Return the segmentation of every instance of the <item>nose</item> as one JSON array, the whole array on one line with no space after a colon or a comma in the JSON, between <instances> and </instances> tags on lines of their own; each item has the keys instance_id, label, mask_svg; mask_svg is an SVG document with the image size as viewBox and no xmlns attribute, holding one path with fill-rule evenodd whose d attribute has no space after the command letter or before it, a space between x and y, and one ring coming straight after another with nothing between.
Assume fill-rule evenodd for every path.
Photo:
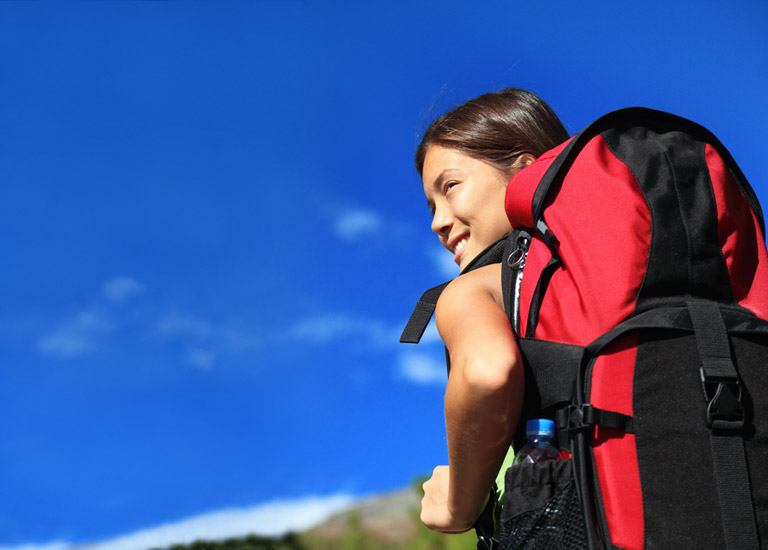
<instances>
[{"instance_id":1,"label":"nose","mask_svg":"<svg viewBox=\"0 0 768 550\"><path fill-rule=\"evenodd\" d=\"M434 213L431 228L438 236L447 237L453 223L453 219L449 211L443 208L437 208Z\"/></svg>"}]
</instances>

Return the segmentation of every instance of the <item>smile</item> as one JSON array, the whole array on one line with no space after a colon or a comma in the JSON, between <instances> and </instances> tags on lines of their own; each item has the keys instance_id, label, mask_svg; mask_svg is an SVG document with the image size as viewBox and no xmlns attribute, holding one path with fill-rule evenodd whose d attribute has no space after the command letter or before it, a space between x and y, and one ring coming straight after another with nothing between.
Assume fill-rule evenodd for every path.
<instances>
[{"instance_id":1,"label":"smile","mask_svg":"<svg viewBox=\"0 0 768 550\"><path fill-rule=\"evenodd\" d=\"M451 250L454 254L457 254L462 251L465 247L467 243L468 239L468 237L464 237L457 243L456 244Z\"/></svg>"}]
</instances>

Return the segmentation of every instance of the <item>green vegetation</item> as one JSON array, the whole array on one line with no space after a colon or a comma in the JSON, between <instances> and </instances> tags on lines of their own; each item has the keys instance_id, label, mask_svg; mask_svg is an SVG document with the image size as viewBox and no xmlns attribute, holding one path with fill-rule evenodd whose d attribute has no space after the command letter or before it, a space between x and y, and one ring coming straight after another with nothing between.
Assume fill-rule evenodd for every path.
<instances>
[{"instance_id":1,"label":"green vegetation","mask_svg":"<svg viewBox=\"0 0 768 550\"><path fill-rule=\"evenodd\" d=\"M368 525L363 514L356 508L344 514L343 527L332 534L327 533L321 534L315 530L302 533L291 533L279 538L272 538L253 535L242 538L213 541L200 540L188 545L175 545L163 550L473 550L477 547L474 531L458 535L445 535L431 531L421 524L418 509L410 509L404 517L402 524L398 526L397 533L386 535Z\"/></svg>"}]
</instances>

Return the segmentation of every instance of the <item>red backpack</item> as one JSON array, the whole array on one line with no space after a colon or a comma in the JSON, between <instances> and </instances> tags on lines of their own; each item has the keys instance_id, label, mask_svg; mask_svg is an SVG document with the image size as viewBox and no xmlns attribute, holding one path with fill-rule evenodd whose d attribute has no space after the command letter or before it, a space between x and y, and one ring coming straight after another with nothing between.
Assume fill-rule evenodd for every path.
<instances>
[{"instance_id":1,"label":"red backpack","mask_svg":"<svg viewBox=\"0 0 768 550\"><path fill-rule=\"evenodd\" d=\"M505 305L524 360L526 384L521 426L530 418L552 418L558 425L559 445L573 456L566 461L512 466L506 473L504 502L495 528L499 543L492 539L486 516L476 526L482 547L513 549L587 548L592 549L695 548L753 549L768 537L768 265L762 213L754 193L730 154L708 130L687 120L649 109L631 108L606 115L517 174L508 187L505 207L514 230L474 260L464 271L501 260ZM424 294L400 341L419 341L443 285Z\"/></svg>"}]
</instances>

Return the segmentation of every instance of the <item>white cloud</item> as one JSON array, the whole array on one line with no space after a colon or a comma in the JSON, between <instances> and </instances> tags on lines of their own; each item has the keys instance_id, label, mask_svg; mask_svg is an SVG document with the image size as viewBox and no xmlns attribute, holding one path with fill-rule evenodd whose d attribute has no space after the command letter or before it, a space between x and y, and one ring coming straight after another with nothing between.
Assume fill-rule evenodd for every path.
<instances>
[{"instance_id":1,"label":"white cloud","mask_svg":"<svg viewBox=\"0 0 768 550\"><path fill-rule=\"evenodd\" d=\"M41 354L63 358L74 358L92 352L96 348L98 340L101 336L110 332L114 329L112 323L102 314L87 310L82 312L60 327L42 338L38 344L38 350Z\"/></svg>"},{"instance_id":2,"label":"white cloud","mask_svg":"<svg viewBox=\"0 0 768 550\"><path fill-rule=\"evenodd\" d=\"M457 264L453 260L451 253L442 246L438 247L432 246L428 251L429 256L440 277L447 279L452 279L459 275L460 271Z\"/></svg>"},{"instance_id":3,"label":"white cloud","mask_svg":"<svg viewBox=\"0 0 768 550\"><path fill-rule=\"evenodd\" d=\"M404 379L410 382L421 385L441 385L445 384L447 377L445 364L440 362L430 355L418 352L410 352L401 354L398 367L398 374Z\"/></svg>"},{"instance_id":4,"label":"white cloud","mask_svg":"<svg viewBox=\"0 0 768 550\"><path fill-rule=\"evenodd\" d=\"M125 276L117 276L106 281L102 287L102 293L107 300L113 303L123 303L128 299L141 293L145 290L145 286L131 277Z\"/></svg>"},{"instance_id":5,"label":"white cloud","mask_svg":"<svg viewBox=\"0 0 768 550\"><path fill-rule=\"evenodd\" d=\"M71 544L61 541L55 541L55 542L36 544L25 544L14 546L0 546L0 550L74 550Z\"/></svg>"},{"instance_id":6,"label":"white cloud","mask_svg":"<svg viewBox=\"0 0 768 550\"><path fill-rule=\"evenodd\" d=\"M211 352L198 348L192 348L187 351L186 359L191 365L202 370L207 370L213 367L215 362L215 355Z\"/></svg>"},{"instance_id":7,"label":"white cloud","mask_svg":"<svg viewBox=\"0 0 768 550\"><path fill-rule=\"evenodd\" d=\"M0 550L145 550L177 544L187 544L199 539L218 540L255 534L270 536L280 536L290 531L304 530L321 522L330 516L347 508L355 502L351 495L340 494L322 497L312 496L290 500L278 500L251 507L226 509L194 516L183 520L137 531L111 539L91 544L74 544L59 542L0 547Z\"/></svg>"},{"instance_id":8,"label":"white cloud","mask_svg":"<svg viewBox=\"0 0 768 550\"><path fill-rule=\"evenodd\" d=\"M293 338L317 344L326 344L332 341L344 339L357 339L364 338L367 343L378 346L386 346L398 343L400 330L386 325L382 322L374 319L359 318L342 314L331 314L302 319L290 329L290 334Z\"/></svg>"},{"instance_id":9,"label":"white cloud","mask_svg":"<svg viewBox=\"0 0 768 550\"><path fill-rule=\"evenodd\" d=\"M429 343L441 342L441 339L435 323L434 316L425 330L420 341L420 343L426 344Z\"/></svg>"},{"instance_id":10,"label":"white cloud","mask_svg":"<svg viewBox=\"0 0 768 550\"><path fill-rule=\"evenodd\" d=\"M380 231L383 226L383 221L380 215L374 211L361 209L355 209L339 214L334 221L333 226L334 233L343 240L348 241L357 241Z\"/></svg>"}]
</instances>

